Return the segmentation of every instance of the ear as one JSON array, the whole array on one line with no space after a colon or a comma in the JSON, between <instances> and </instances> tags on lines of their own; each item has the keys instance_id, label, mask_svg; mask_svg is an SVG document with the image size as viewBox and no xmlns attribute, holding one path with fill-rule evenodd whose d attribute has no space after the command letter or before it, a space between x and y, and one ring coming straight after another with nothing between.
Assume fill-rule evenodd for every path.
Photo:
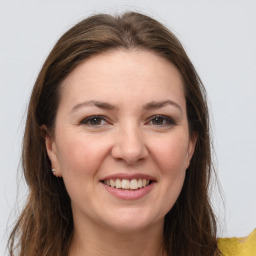
<instances>
[{"instance_id":1,"label":"ear","mask_svg":"<svg viewBox=\"0 0 256 256\"><path fill-rule=\"evenodd\" d=\"M41 128L42 133L44 134L46 150L51 163L51 168L53 169L48 171L50 171L54 170L53 174L57 177L62 177L58 159L58 154L56 144L54 139L50 134L46 125L42 125Z\"/></svg>"},{"instance_id":2,"label":"ear","mask_svg":"<svg viewBox=\"0 0 256 256\"><path fill-rule=\"evenodd\" d=\"M197 140L198 135L195 133L194 133L190 136L189 145L188 143L187 157L186 170L189 167L191 159L192 159L194 152Z\"/></svg>"}]
</instances>

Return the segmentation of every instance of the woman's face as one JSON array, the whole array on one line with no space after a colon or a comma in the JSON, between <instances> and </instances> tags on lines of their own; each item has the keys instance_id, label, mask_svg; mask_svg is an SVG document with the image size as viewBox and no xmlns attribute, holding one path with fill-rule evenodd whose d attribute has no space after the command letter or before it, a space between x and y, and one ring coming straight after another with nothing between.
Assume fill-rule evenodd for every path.
<instances>
[{"instance_id":1,"label":"woman's face","mask_svg":"<svg viewBox=\"0 0 256 256\"><path fill-rule=\"evenodd\" d=\"M186 108L182 79L177 69L168 61L152 52L140 50L117 50L92 57L81 64L65 79L61 86L61 98L57 113L54 137L47 136L46 141L47 151L53 167L57 170L57 175L62 176L67 190L70 197L75 225L99 226L113 230L122 231L128 231L141 230L152 225L163 225L164 217L174 204L178 197L182 188L186 171L194 150L195 139L189 136Z\"/></svg>"}]
</instances>

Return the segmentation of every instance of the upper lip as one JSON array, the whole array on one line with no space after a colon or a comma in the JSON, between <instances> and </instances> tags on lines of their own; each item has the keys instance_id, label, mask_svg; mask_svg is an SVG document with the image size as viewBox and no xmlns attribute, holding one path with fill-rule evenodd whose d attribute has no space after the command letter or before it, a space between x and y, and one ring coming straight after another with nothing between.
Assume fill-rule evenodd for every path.
<instances>
[{"instance_id":1,"label":"upper lip","mask_svg":"<svg viewBox=\"0 0 256 256\"><path fill-rule=\"evenodd\" d=\"M146 174L137 173L133 174L123 173L117 173L113 174L106 176L100 180L104 181L102 180L119 179L125 179L129 180L136 179L145 179L153 181L156 181L156 177L155 179L153 176Z\"/></svg>"}]
</instances>

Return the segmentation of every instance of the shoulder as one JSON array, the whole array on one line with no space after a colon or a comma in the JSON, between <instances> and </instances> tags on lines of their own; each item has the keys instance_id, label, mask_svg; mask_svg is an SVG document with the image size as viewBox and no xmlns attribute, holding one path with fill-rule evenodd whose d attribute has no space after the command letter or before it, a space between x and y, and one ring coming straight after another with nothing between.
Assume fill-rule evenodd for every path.
<instances>
[{"instance_id":1,"label":"shoulder","mask_svg":"<svg viewBox=\"0 0 256 256\"><path fill-rule=\"evenodd\" d=\"M240 238L219 238L218 241L218 247L223 256L255 256L256 254L256 228L248 237Z\"/></svg>"}]
</instances>

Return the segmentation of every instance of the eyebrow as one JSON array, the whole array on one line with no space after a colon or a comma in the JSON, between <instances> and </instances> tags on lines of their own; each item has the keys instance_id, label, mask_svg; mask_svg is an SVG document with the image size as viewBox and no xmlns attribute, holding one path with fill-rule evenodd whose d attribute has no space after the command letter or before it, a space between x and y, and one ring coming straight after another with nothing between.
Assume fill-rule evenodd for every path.
<instances>
[{"instance_id":1,"label":"eyebrow","mask_svg":"<svg viewBox=\"0 0 256 256\"><path fill-rule=\"evenodd\" d=\"M71 113L77 111L79 108L87 106L95 106L102 109L113 110L119 109L117 107L111 104L106 102L102 102L93 100L89 100L91 101L88 101L81 103L78 104L71 109ZM153 101L143 105L143 110L148 110L159 109L166 106L167 105L171 105L179 109L182 114L182 109L179 104L171 100L167 100L163 101L159 101L161 102Z\"/></svg>"},{"instance_id":2,"label":"eyebrow","mask_svg":"<svg viewBox=\"0 0 256 256\"><path fill-rule=\"evenodd\" d=\"M158 109L159 109L167 105L171 105L177 108L182 112L182 109L180 105L175 102L171 100L164 100L166 101L162 101L158 102L154 101L148 103L144 105L143 104L143 109L147 110Z\"/></svg>"},{"instance_id":3,"label":"eyebrow","mask_svg":"<svg viewBox=\"0 0 256 256\"><path fill-rule=\"evenodd\" d=\"M76 111L80 108L86 106L95 106L99 108L104 109L112 110L117 109L115 106L105 102L96 101L94 100L90 100L92 101L88 101L78 104L72 108L71 113Z\"/></svg>"}]
</instances>

